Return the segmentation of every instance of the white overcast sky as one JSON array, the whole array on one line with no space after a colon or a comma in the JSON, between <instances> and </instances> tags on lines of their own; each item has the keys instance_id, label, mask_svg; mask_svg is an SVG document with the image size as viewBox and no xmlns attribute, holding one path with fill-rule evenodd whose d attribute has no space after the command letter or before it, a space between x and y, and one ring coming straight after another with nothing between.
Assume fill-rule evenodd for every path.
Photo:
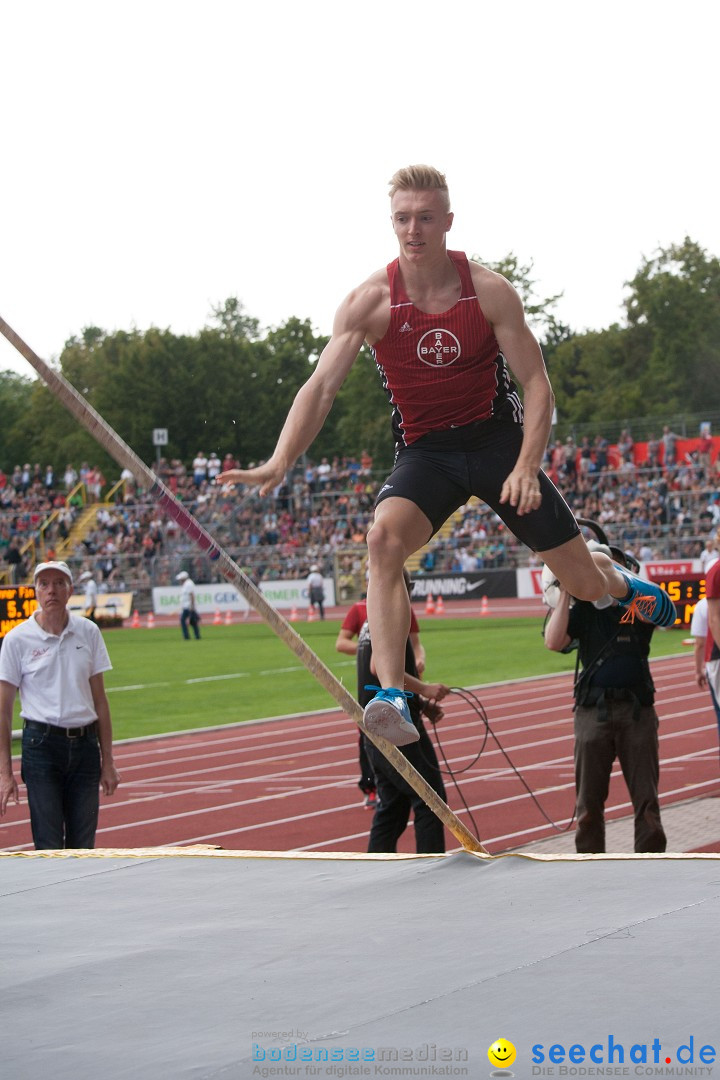
<instances>
[{"instance_id":1,"label":"white overcast sky","mask_svg":"<svg viewBox=\"0 0 720 1080\"><path fill-rule=\"evenodd\" d=\"M296 315L329 334L334 310L348 290L397 254L390 226L387 179L401 165L427 161L446 172L456 215L450 245L495 261L512 250L523 261L533 260L540 294L565 293L557 313L575 329L601 329L620 319L625 283L655 250L689 236L719 255L717 56L720 6L712 0L443 0L367 0L355 5L336 0L40 0L0 4L2 135L0 155L0 315L45 359L57 358L67 338L92 324L109 331L154 326L195 334L206 322L212 306L235 294L265 328ZM0 336L0 370L33 371Z\"/></svg>"}]
</instances>

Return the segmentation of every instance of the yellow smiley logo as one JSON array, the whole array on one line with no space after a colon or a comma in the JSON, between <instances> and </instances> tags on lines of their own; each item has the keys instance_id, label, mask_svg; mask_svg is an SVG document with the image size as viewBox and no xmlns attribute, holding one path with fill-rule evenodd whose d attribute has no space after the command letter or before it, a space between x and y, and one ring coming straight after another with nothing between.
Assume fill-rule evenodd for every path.
<instances>
[{"instance_id":1,"label":"yellow smiley logo","mask_svg":"<svg viewBox=\"0 0 720 1080\"><path fill-rule=\"evenodd\" d=\"M502 1068L508 1067L514 1063L516 1058L516 1048L509 1040L501 1038L495 1041L488 1049L488 1058L491 1065Z\"/></svg>"}]
</instances>

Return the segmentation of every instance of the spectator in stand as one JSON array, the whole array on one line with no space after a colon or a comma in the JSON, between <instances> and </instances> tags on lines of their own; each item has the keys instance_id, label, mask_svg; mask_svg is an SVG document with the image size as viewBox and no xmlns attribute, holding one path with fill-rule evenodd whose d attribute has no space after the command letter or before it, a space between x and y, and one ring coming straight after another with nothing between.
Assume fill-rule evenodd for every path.
<instances>
[{"instance_id":1,"label":"spectator in stand","mask_svg":"<svg viewBox=\"0 0 720 1080\"><path fill-rule=\"evenodd\" d=\"M25 463L22 469L19 493L25 495L30 487L32 475L30 463Z\"/></svg>"},{"instance_id":2,"label":"spectator in stand","mask_svg":"<svg viewBox=\"0 0 720 1080\"><path fill-rule=\"evenodd\" d=\"M672 431L668 425L663 426L663 432L661 440L663 449L663 463L665 474L672 472L677 462L677 444L678 436Z\"/></svg>"},{"instance_id":3,"label":"spectator in stand","mask_svg":"<svg viewBox=\"0 0 720 1080\"><path fill-rule=\"evenodd\" d=\"M9 566L10 580L12 584L19 584L24 576L24 571L23 560L18 540L13 537L8 545L5 558Z\"/></svg>"},{"instance_id":4,"label":"spectator in stand","mask_svg":"<svg viewBox=\"0 0 720 1080\"><path fill-rule=\"evenodd\" d=\"M92 466L88 471L86 475L86 485L88 496L88 501L93 503L100 501L102 489L105 483L105 479L100 469L96 466Z\"/></svg>"},{"instance_id":5,"label":"spectator in stand","mask_svg":"<svg viewBox=\"0 0 720 1080\"><path fill-rule=\"evenodd\" d=\"M623 429L618 440L618 450L622 463L632 463L633 459L634 443L632 437L627 429Z\"/></svg>"},{"instance_id":6,"label":"spectator in stand","mask_svg":"<svg viewBox=\"0 0 720 1080\"><path fill-rule=\"evenodd\" d=\"M193 481L196 487L200 487L207 479L208 461L203 451L199 451L192 463L193 471Z\"/></svg>"},{"instance_id":7,"label":"spectator in stand","mask_svg":"<svg viewBox=\"0 0 720 1080\"><path fill-rule=\"evenodd\" d=\"M645 466L650 470L655 471L659 468L660 462L660 441L654 434L650 434L648 439L647 448L647 456Z\"/></svg>"},{"instance_id":8,"label":"spectator in stand","mask_svg":"<svg viewBox=\"0 0 720 1080\"><path fill-rule=\"evenodd\" d=\"M564 460L564 475L569 481L574 482L576 475L577 447L572 436L567 436L563 452Z\"/></svg>"},{"instance_id":9,"label":"spectator in stand","mask_svg":"<svg viewBox=\"0 0 720 1080\"><path fill-rule=\"evenodd\" d=\"M720 529L709 537L706 541L705 546L699 557L701 572L706 575L710 568L720 554Z\"/></svg>"},{"instance_id":10,"label":"spectator in stand","mask_svg":"<svg viewBox=\"0 0 720 1080\"><path fill-rule=\"evenodd\" d=\"M74 488L78 481L78 473L72 465L69 462L65 469L63 480L66 491L69 492Z\"/></svg>"},{"instance_id":11,"label":"spectator in stand","mask_svg":"<svg viewBox=\"0 0 720 1080\"><path fill-rule=\"evenodd\" d=\"M698 449L698 459L705 478L709 478L711 467L711 462L713 447L713 443L708 424L701 427L700 439Z\"/></svg>"},{"instance_id":12,"label":"spectator in stand","mask_svg":"<svg viewBox=\"0 0 720 1080\"><path fill-rule=\"evenodd\" d=\"M608 465L608 441L602 434L595 437L595 456L596 468L598 472L602 472L606 470Z\"/></svg>"},{"instance_id":13,"label":"spectator in stand","mask_svg":"<svg viewBox=\"0 0 720 1080\"><path fill-rule=\"evenodd\" d=\"M423 572L427 573L431 573L435 570L437 558L435 550L431 549L427 549L423 553L420 559L420 567Z\"/></svg>"},{"instance_id":14,"label":"spectator in stand","mask_svg":"<svg viewBox=\"0 0 720 1080\"><path fill-rule=\"evenodd\" d=\"M331 466L326 457L323 457L316 470L317 479L320 486L320 491L328 489L331 479Z\"/></svg>"},{"instance_id":15,"label":"spectator in stand","mask_svg":"<svg viewBox=\"0 0 720 1080\"><path fill-rule=\"evenodd\" d=\"M595 465L592 456L592 449L588 436L583 436L581 440L581 444L579 456L580 475L586 479L591 472L595 471Z\"/></svg>"},{"instance_id":16,"label":"spectator in stand","mask_svg":"<svg viewBox=\"0 0 720 1080\"><path fill-rule=\"evenodd\" d=\"M214 482L216 477L220 472L222 467L218 456L215 451L212 451L208 460L207 469L207 477L210 482Z\"/></svg>"},{"instance_id":17,"label":"spectator in stand","mask_svg":"<svg viewBox=\"0 0 720 1080\"><path fill-rule=\"evenodd\" d=\"M360 475L367 477L371 475L373 466L373 458L366 449L361 452L360 465Z\"/></svg>"},{"instance_id":18,"label":"spectator in stand","mask_svg":"<svg viewBox=\"0 0 720 1080\"><path fill-rule=\"evenodd\" d=\"M565 450L561 439L556 439L552 450L550 454L550 459L551 475L555 482L564 476L566 459Z\"/></svg>"},{"instance_id":19,"label":"spectator in stand","mask_svg":"<svg viewBox=\"0 0 720 1080\"><path fill-rule=\"evenodd\" d=\"M471 573L477 571L478 567L478 562L477 557L469 547L462 547L459 552L459 559L460 571L464 573Z\"/></svg>"},{"instance_id":20,"label":"spectator in stand","mask_svg":"<svg viewBox=\"0 0 720 1080\"><path fill-rule=\"evenodd\" d=\"M315 483L316 481L316 470L312 463L308 462L305 467L304 472L304 481L309 491L314 493L316 489Z\"/></svg>"},{"instance_id":21,"label":"spectator in stand","mask_svg":"<svg viewBox=\"0 0 720 1080\"><path fill-rule=\"evenodd\" d=\"M641 563L651 562L654 558L654 553L652 548L647 544L643 544L640 549L638 557Z\"/></svg>"},{"instance_id":22,"label":"spectator in stand","mask_svg":"<svg viewBox=\"0 0 720 1080\"><path fill-rule=\"evenodd\" d=\"M120 477L123 487L123 495L122 497L124 502L134 502L136 495L136 482L133 474L126 466L122 471Z\"/></svg>"},{"instance_id":23,"label":"spectator in stand","mask_svg":"<svg viewBox=\"0 0 720 1080\"><path fill-rule=\"evenodd\" d=\"M720 495L714 491L701 517L706 516L712 525L716 525L720 524Z\"/></svg>"}]
</instances>

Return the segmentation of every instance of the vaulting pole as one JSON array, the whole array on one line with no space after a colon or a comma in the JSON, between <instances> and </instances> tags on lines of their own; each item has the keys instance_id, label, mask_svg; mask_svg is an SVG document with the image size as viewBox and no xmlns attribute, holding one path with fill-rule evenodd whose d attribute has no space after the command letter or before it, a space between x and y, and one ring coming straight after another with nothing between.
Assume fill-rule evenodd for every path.
<instances>
[{"instance_id":1,"label":"vaulting pole","mask_svg":"<svg viewBox=\"0 0 720 1080\"><path fill-rule=\"evenodd\" d=\"M253 608L378 748L456 838L465 849L487 853L480 841L471 833L397 748L386 740L367 731L362 721L362 709L346 689L286 620L269 602L224 550L164 484L64 377L55 371L30 348L0 316L0 332L31 365L56 397L73 416L122 467L129 469L139 484L147 490L163 509L196 544L210 560L215 561L222 576L237 588Z\"/></svg>"}]
</instances>

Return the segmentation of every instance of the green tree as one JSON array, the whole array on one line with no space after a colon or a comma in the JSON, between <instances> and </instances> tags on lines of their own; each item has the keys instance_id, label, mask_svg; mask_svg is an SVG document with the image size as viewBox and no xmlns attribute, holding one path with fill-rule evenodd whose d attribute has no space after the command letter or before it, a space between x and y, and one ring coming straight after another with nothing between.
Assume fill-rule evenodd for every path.
<instances>
[{"instance_id":1,"label":"green tree","mask_svg":"<svg viewBox=\"0 0 720 1080\"><path fill-rule=\"evenodd\" d=\"M86 461L98 465L106 475L114 475L116 469L111 459L94 438L77 422L39 378L33 383L31 398L34 424L28 447L32 460L54 465L57 473L61 473L68 461L77 464ZM65 345L58 364L60 371L84 397L94 404L99 376L98 360L103 348L105 337L104 331L96 327L86 327L80 337L72 337Z\"/></svg>"},{"instance_id":2,"label":"green tree","mask_svg":"<svg viewBox=\"0 0 720 1080\"><path fill-rule=\"evenodd\" d=\"M479 256L473 255L473 260L481 263L489 269L504 276L513 284L523 303L528 324L543 345L553 347L570 336L570 328L561 322L553 309L564 293L544 297L537 294L537 281L533 275L534 261L522 263L512 251L497 262L484 260Z\"/></svg>"},{"instance_id":3,"label":"green tree","mask_svg":"<svg viewBox=\"0 0 720 1080\"><path fill-rule=\"evenodd\" d=\"M0 375L0 410L3 420L0 430L0 467L9 474L17 463L21 465L28 460L27 451L29 436L35 425L35 418L32 412L32 397L33 383L31 379L9 371L2 371Z\"/></svg>"},{"instance_id":4,"label":"green tree","mask_svg":"<svg viewBox=\"0 0 720 1080\"><path fill-rule=\"evenodd\" d=\"M212 317L221 335L234 340L256 340L259 336L259 321L244 314L244 306L237 297L229 297L221 304L212 308Z\"/></svg>"},{"instance_id":5,"label":"green tree","mask_svg":"<svg viewBox=\"0 0 720 1080\"><path fill-rule=\"evenodd\" d=\"M671 416L680 413L717 414L720 409L720 262L687 237L683 243L660 250L652 259L645 259L635 277L627 284L630 291L625 303L626 324L574 336L556 344L549 354L548 364L561 420L572 424L614 421L624 427L633 419Z\"/></svg>"},{"instance_id":6,"label":"green tree","mask_svg":"<svg viewBox=\"0 0 720 1080\"><path fill-rule=\"evenodd\" d=\"M643 370L636 373L645 382L645 413L662 408L667 412L715 410L720 409L720 261L687 236L682 243L659 250L653 258L644 260L638 273L628 284L631 291L625 303L628 325L637 357L643 361Z\"/></svg>"},{"instance_id":7,"label":"green tree","mask_svg":"<svg viewBox=\"0 0 720 1080\"><path fill-rule=\"evenodd\" d=\"M364 347L349 373L339 393L331 415L335 420L336 442L334 451L358 458L364 449L373 456L374 470L389 469L393 459L394 445L391 427L391 406L370 351Z\"/></svg>"}]
</instances>

